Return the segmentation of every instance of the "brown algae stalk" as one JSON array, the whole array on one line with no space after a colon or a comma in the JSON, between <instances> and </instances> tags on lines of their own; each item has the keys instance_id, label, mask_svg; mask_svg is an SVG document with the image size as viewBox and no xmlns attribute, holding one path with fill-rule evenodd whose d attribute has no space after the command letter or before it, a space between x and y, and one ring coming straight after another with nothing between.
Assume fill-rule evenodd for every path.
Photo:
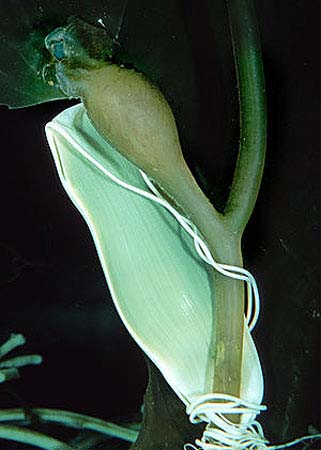
<instances>
[{"instance_id":1,"label":"brown algae stalk","mask_svg":"<svg viewBox=\"0 0 321 450\"><path fill-rule=\"evenodd\" d=\"M81 98L93 124L103 137L149 176L174 202L195 225L206 241L214 257L220 262L235 265L242 265L239 236L233 234L223 216L217 212L198 186L185 161L181 149L176 125L171 109L160 91L142 74L111 64L106 65L90 71L81 71L81 77L77 81L77 93ZM215 307L212 342L208 373L210 381L209 389L239 396L242 358L244 310L243 285L238 281L232 280L218 273L214 273L214 289Z\"/></svg>"}]
</instances>

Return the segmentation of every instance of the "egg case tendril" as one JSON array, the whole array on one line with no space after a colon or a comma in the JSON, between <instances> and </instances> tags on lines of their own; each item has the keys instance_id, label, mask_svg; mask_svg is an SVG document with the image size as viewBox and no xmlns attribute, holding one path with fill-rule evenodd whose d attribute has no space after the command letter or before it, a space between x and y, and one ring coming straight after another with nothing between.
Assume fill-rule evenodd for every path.
<instances>
[{"instance_id":1,"label":"egg case tendril","mask_svg":"<svg viewBox=\"0 0 321 450\"><path fill-rule=\"evenodd\" d=\"M206 244L199 235L194 225L186 218L177 211L170 203L166 201L145 173L140 169L140 173L144 181L151 192L146 191L129 184L116 176L110 172L101 164L84 150L73 138L56 124L51 123L51 128L56 128L58 132L62 134L66 140L70 142L85 159L91 163L102 173L120 186L152 201L166 208L176 219L189 235L193 238L196 251L202 260L224 275L230 278L246 282L247 286L247 293L246 322L250 330L254 329L259 313L259 298L257 286L254 277L245 269L239 267L218 263L214 259ZM259 405L255 405L256 412L266 408ZM244 405L248 403L238 399L236 399ZM213 394L221 396L225 394ZM247 412L245 405L243 410Z\"/></svg>"},{"instance_id":2,"label":"egg case tendril","mask_svg":"<svg viewBox=\"0 0 321 450\"><path fill-rule=\"evenodd\" d=\"M287 448L302 442L309 440L321 438L321 433L309 436L304 436L288 443L271 446L264 436L263 429L259 422L255 420L257 415L268 408L264 405L256 404L225 393L211 393L195 397L187 406L186 411L189 416L191 423L198 423L203 422L207 423L202 438L195 441L196 446L190 443L186 443L183 450L275 450ZM150 192L144 190L127 183L110 172L100 163L83 149L66 131L57 124L51 122L51 127L56 129L66 140L70 142L85 159L92 164L104 175L120 186L156 203L164 207L172 214L187 233L193 238L195 249L201 259L222 274L230 278L245 282L247 287L247 298L245 316L246 324L251 332L259 318L260 300L257 284L252 274L244 268L216 262L206 244L199 235L197 230L193 223L181 214L167 201L163 198L161 194L146 174L140 169L141 175ZM232 415L240 415L241 419L237 424L228 419Z\"/></svg>"}]
</instances>

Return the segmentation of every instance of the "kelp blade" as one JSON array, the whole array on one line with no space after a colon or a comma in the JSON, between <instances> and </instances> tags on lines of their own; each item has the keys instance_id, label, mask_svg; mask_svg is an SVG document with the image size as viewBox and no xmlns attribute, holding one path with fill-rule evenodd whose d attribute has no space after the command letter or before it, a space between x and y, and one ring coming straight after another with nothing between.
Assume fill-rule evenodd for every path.
<instances>
[{"instance_id":1,"label":"kelp blade","mask_svg":"<svg viewBox=\"0 0 321 450\"><path fill-rule=\"evenodd\" d=\"M74 16L82 19L94 26L103 29L98 20L102 20L106 31L106 36L114 37L121 27L126 6L128 0L77 0L58 0L54 2L47 0L40 1L36 0L8 0L0 4L1 21L0 26L0 104L6 105L12 108L19 108L66 98L65 94L61 91L55 79L53 67L47 70L51 65L52 59L45 46L45 36L58 27L66 25L69 18ZM50 72L50 76L44 75L44 72Z\"/></svg>"},{"instance_id":2,"label":"kelp blade","mask_svg":"<svg viewBox=\"0 0 321 450\"><path fill-rule=\"evenodd\" d=\"M45 37L56 28L65 26L70 17L76 17L88 23L88 25L105 31L107 39L112 38L115 42L115 62L128 64L143 72L150 78L157 82L177 106L178 110L188 109L191 116L190 106L186 106L186 91L191 99L193 87L192 82L193 62L188 45L188 40L182 19L182 12L178 2L170 0L158 0L152 3L145 0L70 0L43 1L33 0L26 2L22 0L9 0L0 4L1 21L0 26L0 104L6 105L14 109L66 98L56 82L52 59L45 46ZM183 69L187 75L180 81L177 76ZM46 65L52 69L47 70ZM48 76L43 74L48 72Z\"/></svg>"}]
</instances>

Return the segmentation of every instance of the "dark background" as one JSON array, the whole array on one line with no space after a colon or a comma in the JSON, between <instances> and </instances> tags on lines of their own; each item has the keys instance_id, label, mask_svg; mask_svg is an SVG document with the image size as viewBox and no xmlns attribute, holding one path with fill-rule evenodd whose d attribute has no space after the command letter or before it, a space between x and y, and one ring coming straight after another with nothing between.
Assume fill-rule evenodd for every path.
<instances>
[{"instance_id":1,"label":"dark background","mask_svg":"<svg viewBox=\"0 0 321 450\"><path fill-rule=\"evenodd\" d=\"M43 406L62 408L114 420L137 419L147 379L144 359L119 320L110 299L89 231L60 185L44 136L44 125L68 104L68 100L19 110L10 110L0 106L1 141L0 164L1 169L0 274L0 340L4 341L11 332L23 332L28 340L23 352L41 353L45 360L41 367L22 369L22 378L0 386L0 407ZM268 103L268 142L266 168L256 209L244 237L244 264L257 277L262 298L262 314L254 334L265 375L265 402L270 408L261 418L267 437L276 443L305 434L318 424L320 419L319 362L319 142L318 138L319 82L318 64L319 40L317 29L319 14L317 2L257 0L256 5L262 40ZM230 180L237 141L237 97L226 24L221 22L209 27L206 2L179 2L195 66L194 114L189 115L196 124L192 131L182 123L182 103L173 104L179 116L186 156L210 197L223 199ZM215 22L224 9L224 2L213 2L210 16ZM175 77L178 84L184 72Z\"/></svg>"}]
</instances>

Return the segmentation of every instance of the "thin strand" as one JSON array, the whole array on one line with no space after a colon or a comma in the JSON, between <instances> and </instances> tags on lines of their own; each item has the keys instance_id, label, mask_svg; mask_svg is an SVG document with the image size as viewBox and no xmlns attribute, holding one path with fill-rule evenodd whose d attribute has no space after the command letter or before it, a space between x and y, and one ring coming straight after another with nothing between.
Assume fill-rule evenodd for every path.
<instances>
[{"instance_id":1,"label":"thin strand","mask_svg":"<svg viewBox=\"0 0 321 450\"><path fill-rule=\"evenodd\" d=\"M78 413L58 409L40 408L34 408L30 411L42 421L47 422L56 423L73 428L91 430L112 437L124 440L132 443L135 442L138 436L138 431L96 418ZM26 419L25 411L21 408L17 408L13 409L0 409L0 422L4 422L25 421Z\"/></svg>"},{"instance_id":2,"label":"thin strand","mask_svg":"<svg viewBox=\"0 0 321 450\"><path fill-rule=\"evenodd\" d=\"M19 346L24 345L26 341L25 337L21 333L17 334L12 334L6 342L0 346L0 384L13 379L19 378L19 370L17 369L28 365L39 365L42 361L42 357L39 355L27 355L19 356L3 360L2 358Z\"/></svg>"},{"instance_id":3,"label":"thin strand","mask_svg":"<svg viewBox=\"0 0 321 450\"><path fill-rule=\"evenodd\" d=\"M0 383L5 383L3 382L9 381L13 379L18 379L20 375L18 370L15 368L8 368L0 371Z\"/></svg>"},{"instance_id":4,"label":"thin strand","mask_svg":"<svg viewBox=\"0 0 321 450\"><path fill-rule=\"evenodd\" d=\"M321 434L317 434L313 435L309 435L301 437L289 442L284 444L274 445L269 447L269 449L275 450L280 449L288 448L290 447L306 441L317 439L321 439Z\"/></svg>"},{"instance_id":5,"label":"thin strand","mask_svg":"<svg viewBox=\"0 0 321 450\"><path fill-rule=\"evenodd\" d=\"M22 367L28 365L38 365L42 363L42 357L39 355L22 355L24 356L19 356L5 360L0 362L0 369L7 368L15 368Z\"/></svg>"},{"instance_id":6,"label":"thin strand","mask_svg":"<svg viewBox=\"0 0 321 450\"><path fill-rule=\"evenodd\" d=\"M39 448L47 450L74 450L71 446L61 441L41 433L37 432L33 430L29 430L15 426L5 425L0 425L0 439L19 442L24 444L28 444L33 446Z\"/></svg>"},{"instance_id":7,"label":"thin strand","mask_svg":"<svg viewBox=\"0 0 321 450\"><path fill-rule=\"evenodd\" d=\"M12 334L6 342L0 346L0 358L1 358L10 352L17 347L25 344L26 341L24 336L23 335L19 333L20 334Z\"/></svg>"},{"instance_id":8,"label":"thin strand","mask_svg":"<svg viewBox=\"0 0 321 450\"><path fill-rule=\"evenodd\" d=\"M284 444L270 445L268 441L264 436L263 429L259 422L255 420L256 415L265 410L266 406L251 403L230 395L213 393L197 397L186 409L192 423L206 422L208 424L203 434L202 439L197 439L195 442L197 446L189 443L184 446L184 450L278 450L285 449L306 441L317 439L321 439L321 434L317 434L308 436L304 436ZM245 422L235 423L226 418L234 414L243 414L250 418Z\"/></svg>"}]
</instances>

